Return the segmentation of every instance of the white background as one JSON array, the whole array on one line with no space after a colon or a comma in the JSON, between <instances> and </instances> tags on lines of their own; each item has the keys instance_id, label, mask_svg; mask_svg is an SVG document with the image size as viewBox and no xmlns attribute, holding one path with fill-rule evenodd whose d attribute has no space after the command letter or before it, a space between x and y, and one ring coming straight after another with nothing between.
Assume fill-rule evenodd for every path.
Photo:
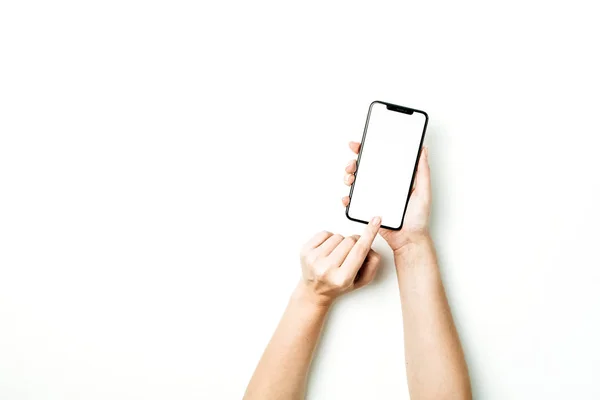
<instances>
[{"instance_id":1,"label":"white background","mask_svg":"<svg viewBox=\"0 0 600 400\"><path fill-rule=\"evenodd\" d=\"M340 199L348 190L342 183L343 169L351 155L345 142L360 139L369 103L376 99L422 109L430 114L428 138L435 194L432 226L446 288L469 363L475 395L482 399L599 399L600 310L598 246L599 97L598 24L594 3L541 1L459 2L168 2L164 1L38 2L8 1L0 4L0 399L239 399L251 373L278 320L300 272L296 253L304 241L322 228L351 235L364 226L346 221ZM385 264L373 285L340 300L332 312L310 378L309 399L406 399L400 306L393 268L383 241L375 245L385 256Z\"/></svg>"}]
</instances>

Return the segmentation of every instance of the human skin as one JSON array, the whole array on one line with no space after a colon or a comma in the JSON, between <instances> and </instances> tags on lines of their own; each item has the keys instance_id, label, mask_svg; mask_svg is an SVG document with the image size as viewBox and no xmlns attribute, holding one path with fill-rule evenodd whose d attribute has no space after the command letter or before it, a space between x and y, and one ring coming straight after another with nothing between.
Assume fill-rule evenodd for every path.
<instances>
[{"instance_id":1,"label":"human skin","mask_svg":"<svg viewBox=\"0 0 600 400\"><path fill-rule=\"evenodd\" d=\"M369 284L375 276L379 265L380 256L370 248L378 232L387 242L393 251L401 299L404 330L405 362L411 399L468 399L472 398L468 370L443 287L434 247L428 229L431 199L430 172L428 162L428 153L425 149L420 158L415 183L406 212L402 231L380 229L381 219L376 216L367 226L362 236L345 237L325 231L317 234L303 248L301 254L302 278L292 294L285 312L252 377L244 396L244 400L301 399L305 397L307 373L327 315L335 299L343 294ZM353 184L357 161L352 159L345 169L344 183ZM360 144L352 141L349 146L356 155L360 149ZM343 206L348 206L349 196L342 198Z\"/></svg>"},{"instance_id":2,"label":"human skin","mask_svg":"<svg viewBox=\"0 0 600 400\"><path fill-rule=\"evenodd\" d=\"M381 229L379 233L387 241L393 252L401 298L404 332L405 359L409 392L412 399L472 399L469 375L461 344L453 320L441 278L434 246L428 228L432 195L428 154L428 149L424 148L420 158L415 182L406 212L402 229L398 231ZM352 159L345 168L344 182L348 185L352 185L357 167L356 160ZM350 148L357 155L360 150L360 143L350 141ZM348 206L349 196L342 198L343 206Z\"/></svg>"},{"instance_id":3,"label":"human skin","mask_svg":"<svg viewBox=\"0 0 600 400\"><path fill-rule=\"evenodd\" d=\"M305 244L301 252L302 278L295 289L279 324L261 359L258 364L245 393L244 400L304 399L307 375L315 347L318 342L326 316L336 298L343 294L366 285L372 281L379 265L380 256L370 248L382 221L376 216L367 226L362 236L344 236L324 231L317 234Z\"/></svg>"}]
</instances>

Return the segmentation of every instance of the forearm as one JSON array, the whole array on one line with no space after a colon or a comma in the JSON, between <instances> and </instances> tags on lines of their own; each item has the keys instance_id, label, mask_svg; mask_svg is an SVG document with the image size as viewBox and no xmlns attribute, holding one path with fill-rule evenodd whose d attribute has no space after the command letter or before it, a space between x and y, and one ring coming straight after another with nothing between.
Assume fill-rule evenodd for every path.
<instances>
[{"instance_id":1,"label":"forearm","mask_svg":"<svg viewBox=\"0 0 600 400\"><path fill-rule=\"evenodd\" d=\"M278 326L261 359L248 386L244 399L248 400L259 399L263 400L278 399L284 400L293 399L304 399L307 373L312 359L313 352L319 339L322 327L329 309L329 305L317 305L303 290L300 284L294 292Z\"/></svg>"},{"instance_id":2,"label":"forearm","mask_svg":"<svg viewBox=\"0 0 600 400\"><path fill-rule=\"evenodd\" d=\"M466 364L458 335L453 320L441 279L434 247L430 237L424 234L414 240L395 253L395 261L402 303L406 366L410 394L412 399L471 399L470 383Z\"/></svg>"}]
</instances>

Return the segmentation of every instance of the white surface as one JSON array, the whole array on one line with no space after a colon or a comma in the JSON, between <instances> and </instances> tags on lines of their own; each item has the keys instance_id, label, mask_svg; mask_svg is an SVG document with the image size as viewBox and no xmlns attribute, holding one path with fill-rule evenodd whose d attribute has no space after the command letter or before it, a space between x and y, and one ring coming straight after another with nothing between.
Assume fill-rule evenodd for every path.
<instances>
[{"instance_id":1,"label":"white surface","mask_svg":"<svg viewBox=\"0 0 600 400\"><path fill-rule=\"evenodd\" d=\"M348 210L348 215L355 220L364 221L369 221L375 216L381 216L383 226L395 228L401 228L406 203L426 121L426 116L422 113L407 114L387 109L385 104L375 101L370 107L367 130L363 143Z\"/></svg>"},{"instance_id":2,"label":"white surface","mask_svg":"<svg viewBox=\"0 0 600 400\"><path fill-rule=\"evenodd\" d=\"M597 372L600 359L598 228L600 223L598 170L599 94L597 39L600 35L593 3L515 2L363 2L116 2L4 2L0 6L0 399L239 399L299 275L297 252L304 240L323 228L347 234L359 232L364 226L347 221L339 199L344 195L343 169L351 155L346 141L361 138L367 105L376 98L427 110L431 119L428 132L435 196L432 229L438 247L443 276L468 359L477 399L599 399ZM331 314L310 381L309 399L381 399L408 398L404 373L401 314L393 268L382 240L375 243L387 262L373 285L341 300Z\"/></svg>"}]
</instances>

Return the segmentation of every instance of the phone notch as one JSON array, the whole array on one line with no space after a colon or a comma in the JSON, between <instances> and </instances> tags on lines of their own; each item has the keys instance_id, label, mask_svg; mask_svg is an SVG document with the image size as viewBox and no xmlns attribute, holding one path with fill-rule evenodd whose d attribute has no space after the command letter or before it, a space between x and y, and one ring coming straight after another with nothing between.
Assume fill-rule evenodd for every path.
<instances>
[{"instance_id":1,"label":"phone notch","mask_svg":"<svg viewBox=\"0 0 600 400\"><path fill-rule=\"evenodd\" d=\"M391 111L395 111L398 112L405 114L411 115L415 112L411 109L410 109L400 106L391 104L387 104L387 109Z\"/></svg>"}]
</instances>

